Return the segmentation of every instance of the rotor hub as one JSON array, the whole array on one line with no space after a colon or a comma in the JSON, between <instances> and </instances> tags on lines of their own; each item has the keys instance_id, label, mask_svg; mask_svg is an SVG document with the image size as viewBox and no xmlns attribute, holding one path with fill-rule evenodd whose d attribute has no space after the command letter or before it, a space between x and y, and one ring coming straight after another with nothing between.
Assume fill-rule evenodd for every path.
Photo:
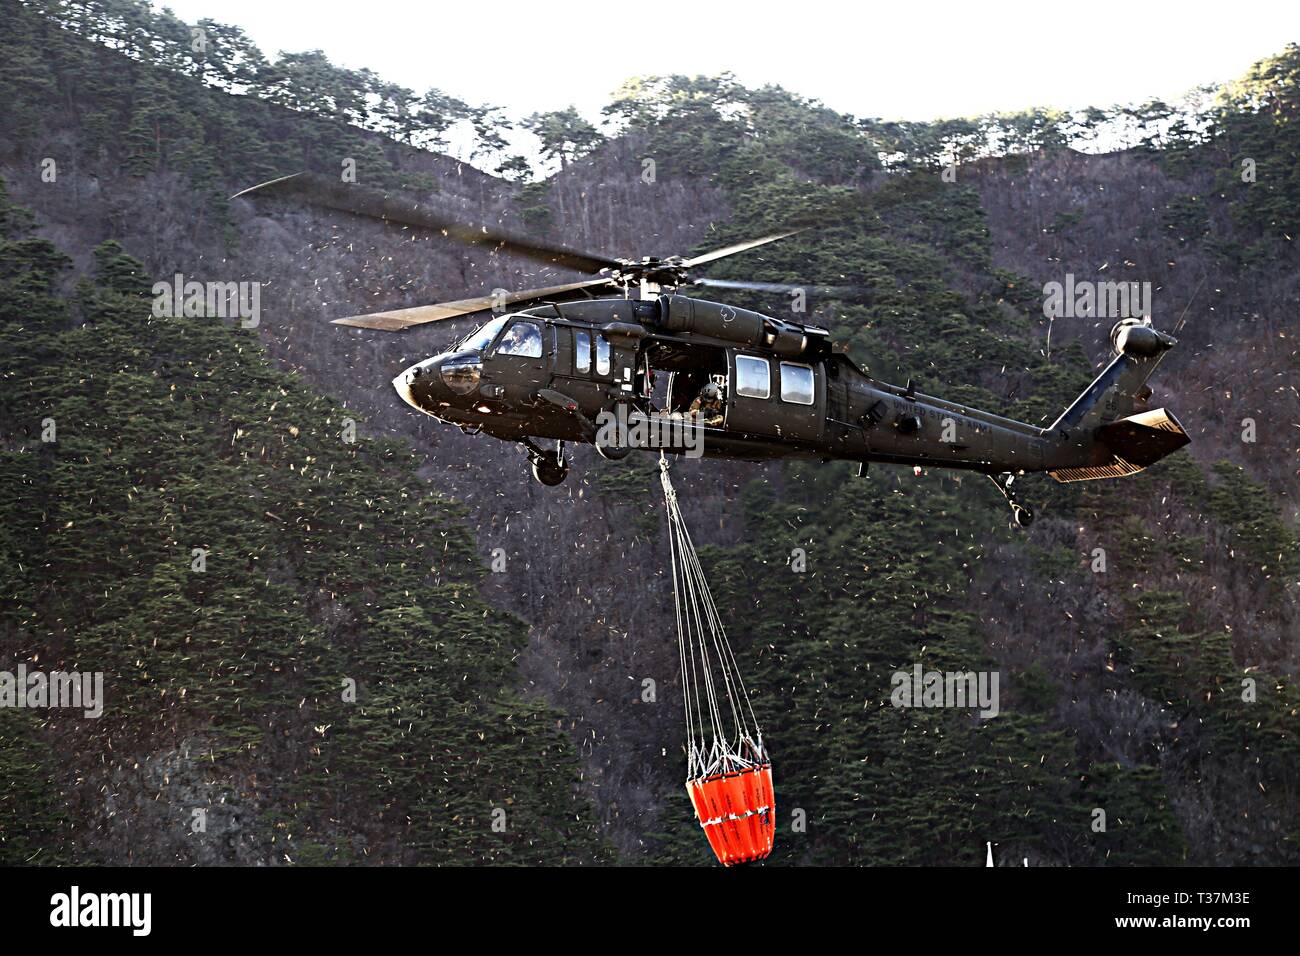
<instances>
[{"instance_id":1,"label":"rotor hub","mask_svg":"<svg viewBox=\"0 0 1300 956\"><path fill-rule=\"evenodd\" d=\"M625 287L634 285L654 287L656 291L660 289L675 289L689 282L685 260L679 256L664 258L648 256L640 259L621 259L617 267L603 270L613 281Z\"/></svg>"}]
</instances>

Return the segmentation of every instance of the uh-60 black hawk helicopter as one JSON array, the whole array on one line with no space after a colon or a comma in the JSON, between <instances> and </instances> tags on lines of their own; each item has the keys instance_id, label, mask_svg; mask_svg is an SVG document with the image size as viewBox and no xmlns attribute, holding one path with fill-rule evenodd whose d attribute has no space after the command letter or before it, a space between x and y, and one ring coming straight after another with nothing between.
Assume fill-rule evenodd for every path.
<instances>
[{"instance_id":1,"label":"uh-60 black hawk helicopter","mask_svg":"<svg viewBox=\"0 0 1300 956\"><path fill-rule=\"evenodd\" d=\"M875 380L833 346L826 329L675 293L684 286L788 292L798 288L851 298L862 289L709 279L693 275L699 267L801 231L777 233L691 258L616 259L540 242L493 227L467 225L446 212L395 194L303 173L265 183L240 193L290 198L488 246L594 276L559 285L337 319L338 324L392 332L492 309L494 316L448 349L401 372L392 382L404 402L444 422L522 445L541 484L558 485L567 476L566 442L592 443L605 458L620 459L635 447L659 449L665 433L707 456L755 460L794 457L857 462L861 476L869 462L962 469L986 473L1005 495L1020 526L1033 520L1011 489L1016 475L1044 471L1061 483L1132 475L1190 442L1178 420L1163 408L1147 408L1147 380L1175 339L1142 319L1122 319L1111 331L1114 359L1050 427L1039 427ZM603 289L618 290L618 297L591 298ZM539 301L543 303L508 314L505 309ZM553 439L553 451L537 443Z\"/></svg>"}]
</instances>

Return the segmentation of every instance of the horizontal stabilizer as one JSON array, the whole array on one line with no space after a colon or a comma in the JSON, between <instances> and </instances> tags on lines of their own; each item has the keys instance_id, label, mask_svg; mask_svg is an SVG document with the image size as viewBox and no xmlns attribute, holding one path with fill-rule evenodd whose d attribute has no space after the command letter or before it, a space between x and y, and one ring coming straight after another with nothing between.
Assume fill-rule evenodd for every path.
<instances>
[{"instance_id":1,"label":"horizontal stabilizer","mask_svg":"<svg viewBox=\"0 0 1300 956\"><path fill-rule=\"evenodd\" d=\"M1103 460L1092 465L1054 470L1048 473L1059 482L1068 482L1127 476L1137 473L1189 443L1190 439L1174 415L1163 408L1144 412L1114 421L1097 429L1096 440L1099 446L1109 453L1109 460Z\"/></svg>"}]
</instances>

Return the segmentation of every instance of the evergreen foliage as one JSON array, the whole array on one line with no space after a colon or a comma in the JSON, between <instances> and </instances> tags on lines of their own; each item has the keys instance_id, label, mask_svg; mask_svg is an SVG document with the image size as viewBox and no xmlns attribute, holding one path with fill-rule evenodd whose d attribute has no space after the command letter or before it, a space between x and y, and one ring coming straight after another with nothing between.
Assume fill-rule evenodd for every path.
<instances>
[{"instance_id":1,"label":"evergreen foliage","mask_svg":"<svg viewBox=\"0 0 1300 956\"><path fill-rule=\"evenodd\" d=\"M283 862L602 862L612 858L578 782L577 760L553 709L514 690L525 625L479 598L479 563L459 505L427 492L408 448L388 440L342 441L346 410L271 367L253 335L208 321L152 316L142 267L112 240L94 250L94 278L71 279L72 261L0 194L0 660L105 672L110 706L99 722L0 710L0 862L100 862L71 838L81 794L57 753L106 754L119 777L161 739L192 755L175 777L251 781L226 797L255 811L252 859ZM1295 686L1280 668L1240 659L1232 635L1193 612L1186 595L1218 586L1204 556L1219 544L1257 585L1259 620L1281 627L1300 554L1293 524L1268 488L1226 461L1207 467L1180 453L1126 484L1127 495L1161 497L1206 524L1196 536L1159 529L1116 490L1041 486L1038 509L1060 537L1021 544L987 526L1001 503L985 481L931 481L920 490L890 471L850 481L847 466L784 465L743 488L743 544L701 552L775 760L780 835L773 862L979 864L987 840L1035 862L1120 865L1181 863L1196 856L1177 809L1191 780L1200 797L1247 809L1229 822L1245 862L1300 860ZM1295 105L1300 52L1294 45L1258 66L1202 113L1156 101L1133 106L905 123L847 117L777 87L747 90L730 77L647 77L626 84L605 113L670 175L708 178L732 210L701 249L806 220L823 228L764 249L761 264L726 262L713 276L869 286L866 304L814 301L810 307L876 376L1045 423L1084 388L1093 370L1077 345L1045 357L1026 344L1038 297L1029 280L994 265L979 191L938 175L951 162L1121 140L1193 184L1159 214L1171 238L1246 266L1300 227ZM132 176L171 172L187 180L210 221L225 224L227 186L358 157L363 183L433 189L435 181L404 169L404 149L438 147L457 123L473 128L480 155L503 147L501 114L432 89L421 95L306 51L268 60L239 29L204 20L205 53L190 26L134 0L8 3L0 47L0 129L19 144L40 137L44 105L57 100L75 115L83 150L108 155ZM1121 758L1097 751L1061 715L1066 676L1001 664L989 626L972 609L972 592L990 564L1014 553L1040 586L1075 576L1085 528L1113 527L1110 559L1124 569L1170 569L1182 586L1094 586L1108 600L1106 693L1138 696L1155 708L1161 728ZM996 717L891 706L891 675L918 665L938 671L1000 671L1009 705ZM653 459L632 458L594 473L593 489L635 535L658 534L658 516L622 504L657 494ZM570 165L597 149L603 136L570 109L529 118L546 154ZM650 839L660 861L702 863L712 859L684 799L675 800ZM534 228L550 221L545 182L519 191L519 213ZM1065 212L1047 229L1067 235L1082 217ZM769 301L737 293L734 302L778 314ZM513 156L498 169L522 180L528 164ZM807 572L790 567L793 548L807 552ZM1242 160L1256 163L1258 182L1241 179ZM1090 827L1097 807L1107 810L1106 832Z\"/></svg>"},{"instance_id":2,"label":"evergreen foliage","mask_svg":"<svg viewBox=\"0 0 1300 956\"><path fill-rule=\"evenodd\" d=\"M5 666L104 672L108 706L99 721L59 712L38 720L28 711L0 712L0 861L87 859L56 839L57 811L77 802L74 777L57 769L64 747L130 762L133 742L191 747L192 763L182 775L217 774L259 781L238 798L262 814L253 838L258 860L323 862L380 859L427 863L541 863L596 861L606 856L589 807L574 794L577 768L554 711L515 692L514 661L526 637L522 621L488 607L476 593L481 569L459 507L422 489L410 450L392 440L343 440L347 411L273 369L253 335L212 320L155 317L140 266L111 241L96 249L96 275L67 300L57 290L68 261L50 245L9 226L0 249L0 417L6 424L0 467L0 640ZM25 219L4 200L0 209L9 224ZM495 808L506 811L504 833L492 829ZM45 422L56 425L56 441L41 441ZM349 680L356 682L355 704L344 698Z\"/></svg>"}]
</instances>

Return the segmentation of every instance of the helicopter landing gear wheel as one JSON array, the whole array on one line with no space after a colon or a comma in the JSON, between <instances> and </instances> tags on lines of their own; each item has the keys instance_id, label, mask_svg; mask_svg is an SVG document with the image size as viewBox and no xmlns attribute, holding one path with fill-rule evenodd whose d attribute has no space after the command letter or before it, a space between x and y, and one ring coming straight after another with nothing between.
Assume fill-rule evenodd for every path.
<instances>
[{"instance_id":1,"label":"helicopter landing gear wheel","mask_svg":"<svg viewBox=\"0 0 1300 956\"><path fill-rule=\"evenodd\" d=\"M551 487L561 484L569 473L569 464L565 454L563 441L557 442L555 451L547 451L540 448L529 439L524 439L522 442L528 455L534 478L543 485Z\"/></svg>"},{"instance_id":2,"label":"helicopter landing gear wheel","mask_svg":"<svg viewBox=\"0 0 1300 956\"><path fill-rule=\"evenodd\" d=\"M542 484L549 487L557 486L565 480L569 471L567 462L560 461L554 452L546 452L532 461L532 472L535 479Z\"/></svg>"},{"instance_id":3,"label":"helicopter landing gear wheel","mask_svg":"<svg viewBox=\"0 0 1300 956\"><path fill-rule=\"evenodd\" d=\"M632 449L628 443L627 432L628 417L633 409L631 405L621 402L608 409L607 415L611 417L607 423L598 428L593 442L599 455L608 461L619 461L626 457Z\"/></svg>"},{"instance_id":4,"label":"helicopter landing gear wheel","mask_svg":"<svg viewBox=\"0 0 1300 956\"><path fill-rule=\"evenodd\" d=\"M1033 513L1019 502L1012 487L1016 475L1005 473L997 476L988 475L1007 501L1011 509L1014 522L1018 527L1025 528L1029 527L1034 519Z\"/></svg>"}]
</instances>

